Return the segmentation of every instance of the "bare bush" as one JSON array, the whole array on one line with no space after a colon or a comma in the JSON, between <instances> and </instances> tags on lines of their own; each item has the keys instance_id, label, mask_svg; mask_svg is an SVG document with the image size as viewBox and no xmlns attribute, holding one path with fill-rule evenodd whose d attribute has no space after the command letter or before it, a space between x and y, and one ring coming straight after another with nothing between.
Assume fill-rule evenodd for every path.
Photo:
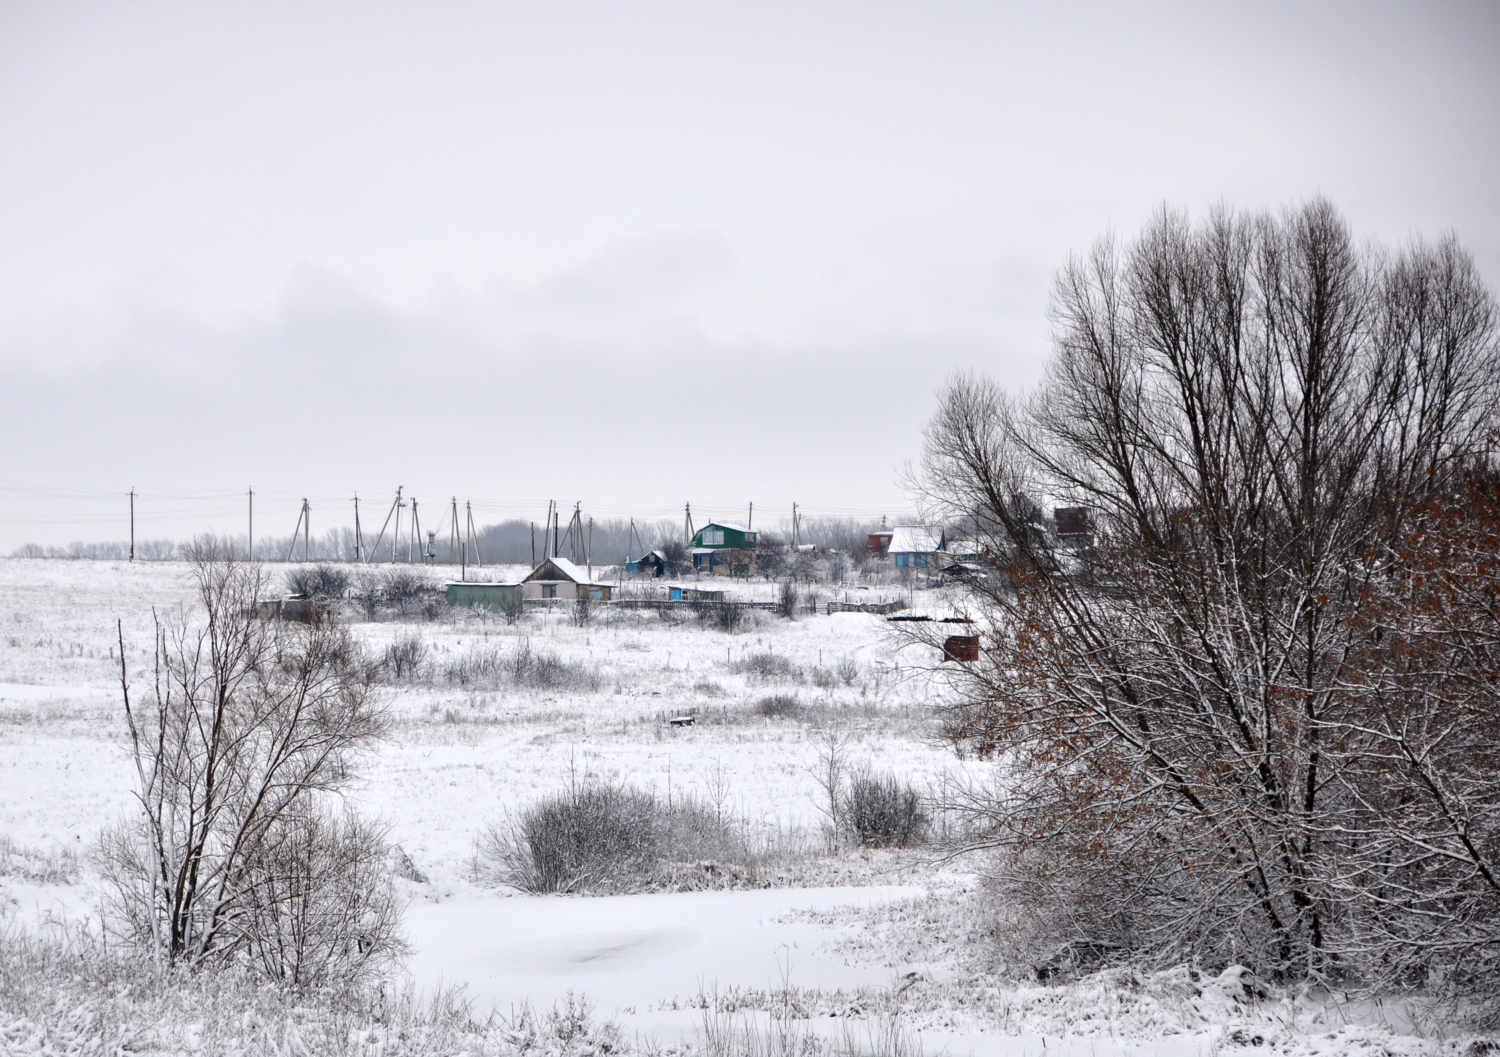
<instances>
[{"instance_id":1,"label":"bare bush","mask_svg":"<svg viewBox=\"0 0 1500 1057\"><path fill-rule=\"evenodd\" d=\"M510 667L510 660L499 647L489 646L472 649L446 662L443 668L443 679L450 685L471 689L497 689Z\"/></svg>"},{"instance_id":2,"label":"bare bush","mask_svg":"<svg viewBox=\"0 0 1500 1057\"><path fill-rule=\"evenodd\" d=\"M653 883L664 863L723 854L737 840L720 813L688 797L667 803L652 793L609 784L587 782L524 809L512 824L490 827L481 840L480 854L493 878L528 892L618 892L638 890Z\"/></svg>"},{"instance_id":3,"label":"bare bush","mask_svg":"<svg viewBox=\"0 0 1500 1057\"><path fill-rule=\"evenodd\" d=\"M513 626L521 620L525 612L525 602L522 593L518 591L503 593L500 600L499 610L507 626Z\"/></svg>"},{"instance_id":4,"label":"bare bush","mask_svg":"<svg viewBox=\"0 0 1500 1057\"><path fill-rule=\"evenodd\" d=\"M417 635L403 635L394 642L387 645L382 656L381 667L386 676L395 681L410 681L417 678L427 655L427 647L423 639Z\"/></svg>"},{"instance_id":5,"label":"bare bush","mask_svg":"<svg viewBox=\"0 0 1500 1057\"><path fill-rule=\"evenodd\" d=\"M851 656L845 655L838 661L834 670L841 682L847 687L852 687L858 680L861 673L860 664Z\"/></svg>"},{"instance_id":6,"label":"bare bush","mask_svg":"<svg viewBox=\"0 0 1500 1057\"><path fill-rule=\"evenodd\" d=\"M868 847L907 847L924 839L930 821L919 792L893 775L867 771L852 775L845 793L842 823L859 842Z\"/></svg>"},{"instance_id":7,"label":"bare bush","mask_svg":"<svg viewBox=\"0 0 1500 1057\"><path fill-rule=\"evenodd\" d=\"M768 651L761 651L735 660L729 665L731 672L747 675L765 681L781 680L786 681L801 681L802 671L785 656Z\"/></svg>"},{"instance_id":8,"label":"bare bush","mask_svg":"<svg viewBox=\"0 0 1500 1057\"><path fill-rule=\"evenodd\" d=\"M102 838L101 849L115 920L128 938L168 964L192 967L248 960L255 944L268 939L253 932L268 910L266 890L255 880L260 866L273 860L280 842L298 840L299 826L309 825L322 795L335 793L347 779L354 754L382 736L387 720L368 694L373 670L348 632L332 624L291 625L255 620L256 604L267 582L261 568L206 548L194 560L203 623L157 623L154 689L144 709L132 700L123 658L121 672L125 719L137 778L137 812ZM327 961L320 969L305 961L298 970L302 978L338 975L352 964L333 955L359 936L308 935L305 951L320 950ZM302 893L316 899L344 889L348 873L323 871L320 859L306 870ZM364 964L393 952L393 946L376 944ZM329 922L307 921L306 928L320 928Z\"/></svg>"},{"instance_id":9,"label":"bare bush","mask_svg":"<svg viewBox=\"0 0 1500 1057\"><path fill-rule=\"evenodd\" d=\"M471 689L497 689L507 680L516 686L544 690L576 690L597 691L602 683L598 670L589 666L567 661L548 651L533 651L528 641L524 640L508 652L496 646L477 647L447 662L443 668L444 678L449 684Z\"/></svg>"},{"instance_id":10,"label":"bare bush","mask_svg":"<svg viewBox=\"0 0 1500 1057\"><path fill-rule=\"evenodd\" d=\"M573 625L580 628L585 627L589 624L593 614L594 602L588 595L586 590L577 596L572 605L570 615Z\"/></svg>"},{"instance_id":11,"label":"bare bush","mask_svg":"<svg viewBox=\"0 0 1500 1057\"><path fill-rule=\"evenodd\" d=\"M285 578L289 593L325 601L338 601L345 597L351 586L351 578L347 570L331 565L321 563L311 568L299 567L288 571Z\"/></svg>"},{"instance_id":12,"label":"bare bush","mask_svg":"<svg viewBox=\"0 0 1500 1057\"><path fill-rule=\"evenodd\" d=\"M692 601L692 611L701 624L730 633L738 632L750 621L746 607L732 601L697 598Z\"/></svg>"},{"instance_id":13,"label":"bare bush","mask_svg":"<svg viewBox=\"0 0 1500 1057\"><path fill-rule=\"evenodd\" d=\"M796 696L788 694L776 694L759 699L754 706L755 713L761 716L778 719L798 718L804 711L803 706Z\"/></svg>"},{"instance_id":14,"label":"bare bush","mask_svg":"<svg viewBox=\"0 0 1500 1057\"><path fill-rule=\"evenodd\" d=\"M777 615L787 619L794 619L800 600L800 594L794 581L787 578L779 587L776 598L776 611Z\"/></svg>"},{"instance_id":15,"label":"bare bush","mask_svg":"<svg viewBox=\"0 0 1500 1057\"><path fill-rule=\"evenodd\" d=\"M443 590L429 578L414 569L392 566L380 572L365 572L351 591L351 598L360 608L367 619L376 620L383 613L389 613L398 617L436 619L446 610L446 599Z\"/></svg>"},{"instance_id":16,"label":"bare bush","mask_svg":"<svg viewBox=\"0 0 1500 1057\"><path fill-rule=\"evenodd\" d=\"M341 815L317 803L295 815L283 815L274 820L248 860L241 922L237 925L247 959L267 978L300 988L357 983L377 976L406 949L399 932L403 902L395 890L389 865L392 852L384 830L349 812Z\"/></svg>"}]
</instances>

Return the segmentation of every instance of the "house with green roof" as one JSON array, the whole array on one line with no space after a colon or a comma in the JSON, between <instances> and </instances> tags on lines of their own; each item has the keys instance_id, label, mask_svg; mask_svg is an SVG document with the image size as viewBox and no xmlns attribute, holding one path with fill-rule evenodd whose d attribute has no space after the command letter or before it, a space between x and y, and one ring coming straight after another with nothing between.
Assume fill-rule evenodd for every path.
<instances>
[{"instance_id":1,"label":"house with green roof","mask_svg":"<svg viewBox=\"0 0 1500 1057\"><path fill-rule=\"evenodd\" d=\"M756 547L757 533L745 527L731 523L709 522L697 531L692 538L690 548L695 571L701 574L735 576L752 576L756 570Z\"/></svg>"}]
</instances>

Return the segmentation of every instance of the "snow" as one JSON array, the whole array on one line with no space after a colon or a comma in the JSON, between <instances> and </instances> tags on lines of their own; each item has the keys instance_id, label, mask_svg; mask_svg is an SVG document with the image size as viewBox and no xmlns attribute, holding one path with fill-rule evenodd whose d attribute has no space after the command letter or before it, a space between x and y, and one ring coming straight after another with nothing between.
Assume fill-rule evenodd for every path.
<instances>
[{"instance_id":1,"label":"snow","mask_svg":"<svg viewBox=\"0 0 1500 1057\"><path fill-rule=\"evenodd\" d=\"M917 526L896 526L893 530L887 553L932 553L938 551L938 540L930 530Z\"/></svg>"},{"instance_id":2,"label":"snow","mask_svg":"<svg viewBox=\"0 0 1500 1057\"><path fill-rule=\"evenodd\" d=\"M436 903L417 903L407 912L407 928L419 952L410 965L414 978L427 988L461 981L478 1001L504 1009L529 1001L545 1008L570 992L587 993L601 1015L634 1017L633 1026L650 1030L673 1023L651 1016L663 1006L681 1008L705 990L776 987L786 970L803 986L842 988L890 984L892 973L884 967L852 965L822 948L835 929L805 920L780 920L793 911L854 907L924 896L926 890L912 886L690 892L601 897L501 897L479 892Z\"/></svg>"},{"instance_id":3,"label":"snow","mask_svg":"<svg viewBox=\"0 0 1500 1057\"><path fill-rule=\"evenodd\" d=\"M915 854L859 853L822 858L822 794L814 774L824 731L847 734L851 760L926 786L987 765L955 759L931 726L931 705L939 691L919 671L936 659L897 639L883 618L858 612L784 620L761 614L736 634L606 605L590 624L576 628L565 610L531 611L514 627L492 614L464 611L442 621L353 622L350 629L377 655L403 635L419 634L427 645L427 677L379 691L393 718L393 735L357 767L348 799L381 820L426 881L410 882L406 929L415 949L408 971L422 989L461 983L479 1001L544 1007L573 991L642 1036L677 1039L700 1028L711 995L732 996L745 1017L766 1017L767 995L790 987L807 1009L807 1030L829 1031L897 1009L929 1053L1033 1057L1208 1054L1258 1038L1281 1054L1430 1054L1441 1048L1371 1021L1349 1025L1316 1009L1232 1000L1233 984L1163 974L1137 981L1103 974L1062 986L1002 986L988 977L983 906L963 864L938 869ZM183 564L0 559L0 834L28 863L84 862L101 829L130 810L134 775L121 738L119 638L134 694L146 693L152 673L152 617L192 603L192 570ZM717 800L760 842L791 853L767 868L765 889L600 897L521 897L476 882L475 841L486 827L585 775ZM537 688L452 686L442 675L445 666L476 651L524 648L553 655L589 677L586 685ZM70 884L41 869L20 872L0 854L0 919L83 918L98 904L92 867ZM805 710L802 719L761 717L754 704L770 694L794 694ZM767 681L741 662L759 652L786 658L793 673ZM735 582L736 596L771 598L775 584ZM918 607L938 614L951 608L939 591L923 592ZM823 594L867 598L879 593L841 586ZM666 720L692 712L700 721L679 729ZM427 569L436 586L453 570Z\"/></svg>"}]
</instances>

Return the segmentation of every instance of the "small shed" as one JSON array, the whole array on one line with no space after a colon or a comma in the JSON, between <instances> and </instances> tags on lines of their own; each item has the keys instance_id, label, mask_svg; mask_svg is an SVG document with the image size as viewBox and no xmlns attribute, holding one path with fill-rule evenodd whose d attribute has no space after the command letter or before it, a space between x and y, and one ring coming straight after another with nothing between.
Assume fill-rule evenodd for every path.
<instances>
[{"instance_id":1,"label":"small shed","mask_svg":"<svg viewBox=\"0 0 1500 1057\"><path fill-rule=\"evenodd\" d=\"M496 611L502 611L520 604L524 597L523 584L514 583L451 582L446 585L446 599L449 604Z\"/></svg>"},{"instance_id":2,"label":"small shed","mask_svg":"<svg viewBox=\"0 0 1500 1057\"><path fill-rule=\"evenodd\" d=\"M572 599L585 598L598 601L609 601L611 597L611 585L593 581L585 571L566 559L559 557L550 557L543 560L521 583L524 597L530 599Z\"/></svg>"},{"instance_id":3,"label":"small shed","mask_svg":"<svg viewBox=\"0 0 1500 1057\"><path fill-rule=\"evenodd\" d=\"M687 587L676 585L672 585L668 587L670 601L726 601L726 592L721 589L711 589Z\"/></svg>"},{"instance_id":4,"label":"small shed","mask_svg":"<svg viewBox=\"0 0 1500 1057\"><path fill-rule=\"evenodd\" d=\"M1054 512L1054 524L1059 541L1066 546L1077 548L1087 548L1093 546L1093 521L1090 507L1055 507Z\"/></svg>"},{"instance_id":5,"label":"small shed","mask_svg":"<svg viewBox=\"0 0 1500 1057\"><path fill-rule=\"evenodd\" d=\"M663 553L659 550L654 550L637 559L627 557L625 568L627 572L638 572L660 578L664 575L668 566L668 561Z\"/></svg>"}]
</instances>

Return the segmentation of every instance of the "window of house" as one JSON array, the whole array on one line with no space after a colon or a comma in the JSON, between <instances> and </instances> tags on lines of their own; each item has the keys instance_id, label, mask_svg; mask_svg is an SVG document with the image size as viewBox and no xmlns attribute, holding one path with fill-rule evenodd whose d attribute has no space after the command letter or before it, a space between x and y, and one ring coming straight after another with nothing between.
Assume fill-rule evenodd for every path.
<instances>
[{"instance_id":1,"label":"window of house","mask_svg":"<svg viewBox=\"0 0 1500 1057\"><path fill-rule=\"evenodd\" d=\"M724 532L721 530L705 530L703 537L704 546L719 546L724 544L725 540Z\"/></svg>"},{"instance_id":2,"label":"window of house","mask_svg":"<svg viewBox=\"0 0 1500 1057\"><path fill-rule=\"evenodd\" d=\"M542 587L542 598L555 598L557 597L555 584L544 584Z\"/></svg>"},{"instance_id":3,"label":"window of house","mask_svg":"<svg viewBox=\"0 0 1500 1057\"><path fill-rule=\"evenodd\" d=\"M895 557L895 567L902 568L908 567L909 563L909 555L904 553L898 553Z\"/></svg>"}]
</instances>

